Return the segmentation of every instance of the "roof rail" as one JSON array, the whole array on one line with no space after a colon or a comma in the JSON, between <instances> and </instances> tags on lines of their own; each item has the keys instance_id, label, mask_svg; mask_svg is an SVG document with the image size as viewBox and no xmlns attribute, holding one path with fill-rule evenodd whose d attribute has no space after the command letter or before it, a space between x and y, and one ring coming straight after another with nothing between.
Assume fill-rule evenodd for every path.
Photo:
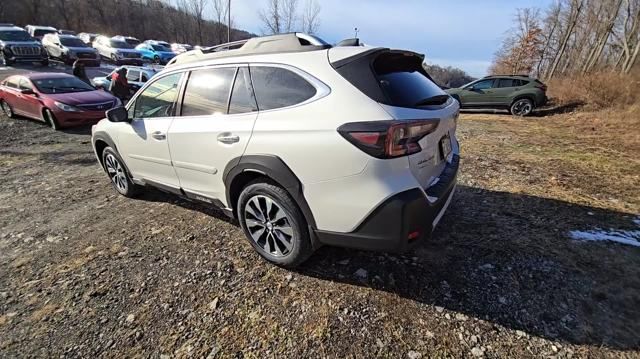
<instances>
[{"instance_id":1,"label":"roof rail","mask_svg":"<svg viewBox=\"0 0 640 359\"><path fill-rule=\"evenodd\" d=\"M197 61L213 59L236 56L242 56L260 54L291 52L301 52L312 51L331 48L331 46L322 40L312 35L301 33L286 33L253 38L226 43L206 48L189 51L174 57L166 66Z\"/></svg>"},{"instance_id":2,"label":"roof rail","mask_svg":"<svg viewBox=\"0 0 640 359\"><path fill-rule=\"evenodd\" d=\"M497 77L501 76L510 77L514 76L519 77L530 77L530 75L528 74L492 74L494 75L489 75L482 78Z\"/></svg>"}]
</instances>

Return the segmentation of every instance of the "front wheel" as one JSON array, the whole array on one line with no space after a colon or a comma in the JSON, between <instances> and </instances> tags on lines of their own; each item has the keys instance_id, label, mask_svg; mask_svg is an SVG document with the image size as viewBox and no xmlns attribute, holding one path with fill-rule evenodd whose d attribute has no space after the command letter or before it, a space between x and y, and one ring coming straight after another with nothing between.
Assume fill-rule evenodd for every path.
<instances>
[{"instance_id":1,"label":"front wheel","mask_svg":"<svg viewBox=\"0 0 640 359\"><path fill-rule=\"evenodd\" d=\"M42 59L44 60L40 60L42 61L40 62L43 67L47 67L49 64L49 59Z\"/></svg>"},{"instance_id":2,"label":"front wheel","mask_svg":"<svg viewBox=\"0 0 640 359\"><path fill-rule=\"evenodd\" d=\"M510 109L510 113L515 116L526 116L530 114L533 110L534 106L533 102L529 99L523 98L525 99L519 99L514 102L511 106Z\"/></svg>"},{"instance_id":3,"label":"front wheel","mask_svg":"<svg viewBox=\"0 0 640 359\"><path fill-rule=\"evenodd\" d=\"M161 63L160 62L160 57L157 55L155 55L153 59L153 62L157 64Z\"/></svg>"},{"instance_id":4,"label":"front wheel","mask_svg":"<svg viewBox=\"0 0 640 359\"><path fill-rule=\"evenodd\" d=\"M251 245L265 259L277 265L284 267L296 267L307 259L313 252L307 224L300 210L286 190L276 185L262 181L250 183L240 194L237 207L238 219Z\"/></svg>"},{"instance_id":5,"label":"front wheel","mask_svg":"<svg viewBox=\"0 0 640 359\"><path fill-rule=\"evenodd\" d=\"M51 110L47 109L44 110L44 114L45 122L55 131L60 130L60 126L57 120Z\"/></svg>"},{"instance_id":6,"label":"front wheel","mask_svg":"<svg viewBox=\"0 0 640 359\"><path fill-rule=\"evenodd\" d=\"M115 190L122 195L130 198L135 196L140 192L141 187L133 182L122 160L115 150L110 147L106 147L103 152L102 159L103 166L108 175Z\"/></svg>"}]
</instances>

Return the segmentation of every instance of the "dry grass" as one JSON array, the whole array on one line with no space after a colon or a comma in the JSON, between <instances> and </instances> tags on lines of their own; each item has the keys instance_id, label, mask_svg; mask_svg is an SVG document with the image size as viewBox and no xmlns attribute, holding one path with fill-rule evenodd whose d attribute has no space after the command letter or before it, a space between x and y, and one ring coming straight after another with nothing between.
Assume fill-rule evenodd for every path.
<instances>
[{"instance_id":1,"label":"dry grass","mask_svg":"<svg viewBox=\"0 0 640 359\"><path fill-rule=\"evenodd\" d=\"M616 72L605 71L591 74L571 76L553 79L548 81L549 91L550 97L555 99L561 104L580 103L584 104L593 109L599 109L615 107L624 107L640 103L640 93L637 89L640 84L640 73L636 73L625 75Z\"/></svg>"}]
</instances>

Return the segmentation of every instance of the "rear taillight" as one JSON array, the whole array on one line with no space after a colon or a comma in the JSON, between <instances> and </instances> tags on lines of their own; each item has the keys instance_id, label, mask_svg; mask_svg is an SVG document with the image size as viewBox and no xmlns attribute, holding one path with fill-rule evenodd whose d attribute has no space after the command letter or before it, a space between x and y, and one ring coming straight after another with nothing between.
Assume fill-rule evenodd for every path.
<instances>
[{"instance_id":1,"label":"rear taillight","mask_svg":"<svg viewBox=\"0 0 640 359\"><path fill-rule=\"evenodd\" d=\"M418 142L425 136L433 132L438 126L439 120L435 119L419 120L356 122L345 124L338 128L338 132L347 140L366 153L374 157L383 159L404 156L419 152L422 150Z\"/></svg>"}]
</instances>

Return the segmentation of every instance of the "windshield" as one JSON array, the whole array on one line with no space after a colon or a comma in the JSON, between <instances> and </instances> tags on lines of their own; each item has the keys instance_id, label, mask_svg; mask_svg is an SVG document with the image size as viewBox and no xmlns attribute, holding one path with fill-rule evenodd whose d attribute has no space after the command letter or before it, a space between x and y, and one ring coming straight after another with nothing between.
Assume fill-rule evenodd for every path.
<instances>
[{"instance_id":1,"label":"windshield","mask_svg":"<svg viewBox=\"0 0 640 359\"><path fill-rule=\"evenodd\" d=\"M36 87L41 93L48 94L70 93L75 92L83 92L96 90L93 87L75 77L57 77L55 78L50 78L36 79L32 81Z\"/></svg>"},{"instance_id":2,"label":"windshield","mask_svg":"<svg viewBox=\"0 0 640 359\"><path fill-rule=\"evenodd\" d=\"M151 45L155 51L160 51L169 52L170 50L165 47L161 45Z\"/></svg>"},{"instance_id":3,"label":"windshield","mask_svg":"<svg viewBox=\"0 0 640 359\"><path fill-rule=\"evenodd\" d=\"M34 30L34 36L39 37L41 37L45 35L46 34L53 33L57 33L55 32L57 31L53 30L37 29L39 30Z\"/></svg>"},{"instance_id":4,"label":"windshield","mask_svg":"<svg viewBox=\"0 0 640 359\"><path fill-rule=\"evenodd\" d=\"M110 45L112 48L127 49L131 49L134 47L129 44L123 41L113 40L110 41Z\"/></svg>"},{"instance_id":5,"label":"windshield","mask_svg":"<svg viewBox=\"0 0 640 359\"><path fill-rule=\"evenodd\" d=\"M78 38L67 38L61 37L60 40L61 44L68 47L88 47L83 41Z\"/></svg>"},{"instance_id":6,"label":"windshield","mask_svg":"<svg viewBox=\"0 0 640 359\"><path fill-rule=\"evenodd\" d=\"M15 31L0 31L0 40L5 41L33 41L33 39L28 33L24 31L17 30Z\"/></svg>"}]
</instances>

